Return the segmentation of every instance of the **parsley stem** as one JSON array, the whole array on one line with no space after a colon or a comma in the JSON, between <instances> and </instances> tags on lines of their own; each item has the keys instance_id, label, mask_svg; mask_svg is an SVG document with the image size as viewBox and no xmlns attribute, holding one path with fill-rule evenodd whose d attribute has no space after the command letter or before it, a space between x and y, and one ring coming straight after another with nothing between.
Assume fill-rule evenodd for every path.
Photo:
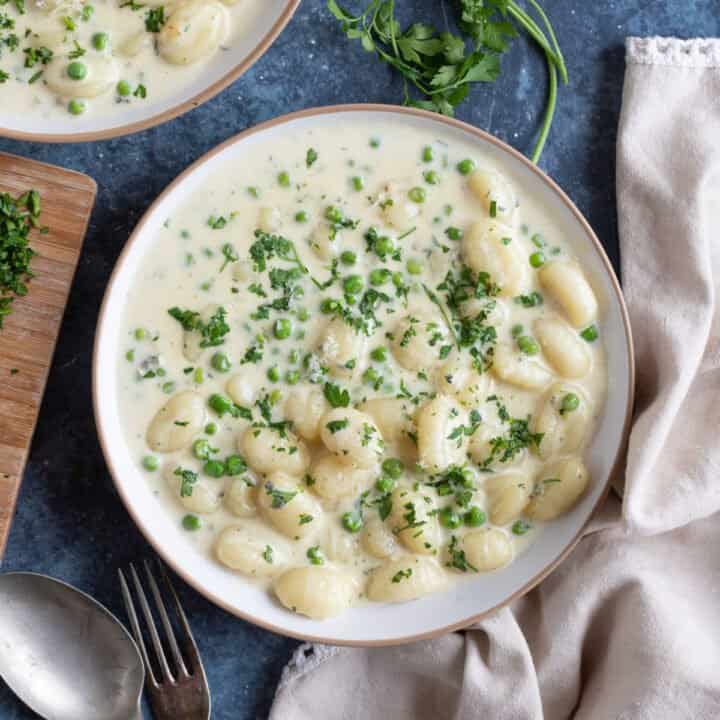
<instances>
[{"instance_id":1,"label":"parsley stem","mask_svg":"<svg viewBox=\"0 0 720 720\"><path fill-rule=\"evenodd\" d=\"M547 102L540 133L536 141L531 157L532 162L537 164L540 158L552 124L556 106L557 94L557 72L554 64L548 55L547 59L549 78L549 85Z\"/></svg>"},{"instance_id":2,"label":"parsley stem","mask_svg":"<svg viewBox=\"0 0 720 720\"><path fill-rule=\"evenodd\" d=\"M427 296L437 307L440 312L443 319L454 340L454 342L458 350L461 351L460 342L454 327L449 318L445 309L435 293L431 291L423 282L422 286Z\"/></svg>"}]
</instances>

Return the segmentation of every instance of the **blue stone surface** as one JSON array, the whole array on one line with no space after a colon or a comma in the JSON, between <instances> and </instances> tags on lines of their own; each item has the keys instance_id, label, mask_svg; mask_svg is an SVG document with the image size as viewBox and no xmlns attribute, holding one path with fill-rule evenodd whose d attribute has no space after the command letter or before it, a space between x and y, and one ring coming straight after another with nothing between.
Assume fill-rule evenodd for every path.
<instances>
[{"instance_id":1,"label":"blue stone surface","mask_svg":"<svg viewBox=\"0 0 720 720\"><path fill-rule=\"evenodd\" d=\"M100 452L92 416L90 382L92 345L100 300L115 261L136 222L158 193L184 168L218 143L263 120L306 107L349 102L400 102L403 87L397 76L340 35L322 0L303 0L298 12L272 48L241 79L205 105L165 125L125 138L88 144L45 145L0 139L0 149L86 172L98 181L99 193L63 325L3 567L49 573L82 588L124 618L116 580L116 569L150 552L117 497ZM716 0L605 0L601 2L544 1L558 34L570 73L570 86L561 88L557 115L541 165L567 192L590 221L617 267L618 260L614 186L615 141L624 70L624 37L630 35L717 36L720 29ZM261 630L223 612L177 581L207 668L216 720L247 720L266 717L281 670L297 643ZM500 137L525 153L530 151L544 102L546 75L542 56L525 39L516 43L504 61L500 82L475 87L457 116ZM428 0L396 0L404 15L424 18L441 26L453 3ZM0 682L0 720L35 718Z\"/></svg>"}]
</instances>

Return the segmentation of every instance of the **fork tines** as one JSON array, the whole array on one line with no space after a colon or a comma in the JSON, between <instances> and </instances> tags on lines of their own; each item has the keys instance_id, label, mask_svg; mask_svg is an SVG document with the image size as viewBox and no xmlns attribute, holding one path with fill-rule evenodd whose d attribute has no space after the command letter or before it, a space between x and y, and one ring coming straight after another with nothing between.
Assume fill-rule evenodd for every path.
<instances>
[{"instance_id":1,"label":"fork tines","mask_svg":"<svg viewBox=\"0 0 720 720\"><path fill-rule=\"evenodd\" d=\"M151 663L146 644L144 639L130 587L122 570L118 570L122 593L133 635L140 650L146 669L149 689L158 689L167 684L175 685L182 684L192 679L199 680L207 686L201 660L186 616L180 604L179 599L161 562L155 562L163 586L174 607L182 637L182 653L180 648L158 584L152 571L151 565L146 559L143 563L145 577L164 631L165 642L172 657L173 668L171 669L142 583L135 566L131 563L127 572L131 582L133 591L139 605L154 652L155 665ZM157 677L155 669L159 667L161 677Z\"/></svg>"}]
</instances>

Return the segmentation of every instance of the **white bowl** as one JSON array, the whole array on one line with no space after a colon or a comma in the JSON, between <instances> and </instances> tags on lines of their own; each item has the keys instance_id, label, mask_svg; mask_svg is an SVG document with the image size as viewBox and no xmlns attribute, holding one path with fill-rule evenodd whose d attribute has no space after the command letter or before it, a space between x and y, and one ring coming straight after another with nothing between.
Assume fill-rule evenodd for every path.
<instances>
[{"instance_id":1,"label":"white bowl","mask_svg":"<svg viewBox=\"0 0 720 720\"><path fill-rule=\"evenodd\" d=\"M424 111L387 106L359 105L313 109L285 116L239 134L200 159L175 180L151 206L134 231L114 270L101 310L94 355L94 401L97 426L104 453L121 498L143 534L172 568L207 598L228 611L265 628L294 637L335 644L372 645L408 642L464 627L535 586L572 550L594 511L606 496L613 473L618 469L630 421L633 386L633 355L629 324L618 281L597 238L574 205L552 181L518 152L474 127ZM472 141L481 152L496 159L525 191L534 195L556 216L605 305L601 326L608 364L609 384L606 406L585 457L594 483L572 512L548 525L530 548L505 569L457 582L449 591L404 604L388 605L370 604L353 609L341 617L320 622L286 611L266 592L251 585L196 548L152 492L124 438L118 402L118 363L124 354L119 328L121 324L126 298L140 264L164 221L191 195L220 164L240 156L250 145L303 129L341 122L348 112L368 123L414 125L429 128L438 136Z\"/></svg>"},{"instance_id":2,"label":"white bowl","mask_svg":"<svg viewBox=\"0 0 720 720\"><path fill-rule=\"evenodd\" d=\"M253 19L240 38L224 51L216 53L194 79L174 93L154 102L151 96L144 102L118 105L116 113L94 117L90 115L76 117L62 112L56 119L29 114L18 115L0 107L0 135L17 139L44 142L67 142L94 141L138 132L170 120L200 105L217 94L247 71L266 51L288 22L299 4L300 0L263 0L262 9Z\"/></svg>"}]
</instances>

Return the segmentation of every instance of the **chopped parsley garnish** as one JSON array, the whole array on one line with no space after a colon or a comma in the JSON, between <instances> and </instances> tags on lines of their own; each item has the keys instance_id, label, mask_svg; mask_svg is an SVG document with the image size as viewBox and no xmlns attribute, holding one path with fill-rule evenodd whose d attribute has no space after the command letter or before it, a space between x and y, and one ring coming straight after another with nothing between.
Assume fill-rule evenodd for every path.
<instances>
[{"instance_id":1,"label":"chopped parsley garnish","mask_svg":"<svg viewBox=\"0 0 720 720\"><path fill-rule=\"evenodd\" d=\"M532 293L524 295L519 295L514 298L515 302L526 308L533 308L542 305L544 301L542 296L538 291L533 291Z\"/></svg>"},{"instance_id":2,"label":"chopped parsley garnish","mask_svg":"<svg viewBox=\"0 0 720 720\"><path fill-rule=\"evenodd\" d=\"M178 321L186 332L199 332L202 337L200 344L201 348L215 347L223 344L225 336L231 329L226 321L227 312L222 306L211 316L207 323L202 320L199 312L188 310L184 310L178 307L173 307L168 310L169 315Z\"/></svg>"},{"instance_id":3,"label":"chopped parsley garnish","mask_svg":"<svg viewBox=\"0 0 720 720\"><path fill-rule=\"evenodd\" d=\"M326 425L327 428L333 435L349 426L349 418L342 418L344 419L330 421Z\"/></svg>"},{"instance_id":4,"label":"chopped parsley garnish","mask_svg":"<svg viewBox=\"0 0 720 720\"><path fill-rule=\"evenodd\" d=\"M392 583L400 583L402 580L411 578L413 572L411 568L407 568L407 569L399 571L393 575L392 579Z\"/></svg>"},{"instance_id":5,"label":"chopped parsley garnish","mask_svg":"<svg viewBox=\"0 0 720 720\"><path fill-rule=\"evenodd\" d=\"M264 550L262 554L263 559L269 564L273 564L273 549L270 545L266 545Z\"/></svg>"},{"instance_id":6,"label":"chopped parsley garnish","mask_svg":"<svg viewBox=\"0 0 720 720\"><path fill-rule=\"evenodd\" d=\"M477 568L468 562L464 550L458 548L458 541L456 536L452 536L450 544L448 548L449 560L448 565L463 572L470 570L474 572L478 572Z\"/></svg>"},{"instance_id":7,"label":"chopped parsley garnish","mask_svg":"<svg viewBox=\"0 0 720 720\"><path fill-rule=\"evenodd\" d=\"M328 382L324 384L323 390L324 396L333 408L344 407L348 407L350 402L350 395L347 389L340 388L338 385Z\"/></svg>"},{"instance_id":8,"label":"chopped parsley garnish","mask_svg":"<svg viewBox=\"0 0 720 720\"><path fill-rule=\"evenodd\" d=\"M313 521L314 517L313 516L308 514L302 513L299 517L299 524L301 525L308 524Z\"/></svg>"},{"instance_id":9,"label":"chopped parsley garnish","mask_svg":"<svg viewBox=\"0 0 720 720\"><path fill-rule=\"evenodd\" d=\"M159 7L148 10L145 17L145 27L147 32L154 33L159 33L166 21L164 10L164 6Z\"/></svg>"},{"instance_id":10,"label":"chopped parsley garnish","mask_svg":"<svg viewBox=\"0 0 720 720\"><path fill-rule=\"evenodd\" d=\"M271 482L266 482L265 489L267 495L271 497L271 507L274 509L278 509L285 506L297 496L298 491L284 491L277 489Z\"/></svg>"},{"instance_id":11,"label":"chopped parsley garnish","mask_svg":"<svg viewBox=\"0 0 720 720\"><path fill-rule=\"evenodd\" d=\"M316 150L312 148L308 148L306 155L306 167L309 168L315 163L318 158L318 154Z\"/></svg>"},{"instance_id":12,"label":"chopped parsley garnish","mask_svg":"<svg viewBox=\"0 0 720 720\"><path fill-rule=\"evenodd\" d=\"M10 314L13 298L25 296L28 292L27 282L34 276L29 265L36 253L29 245L30 230L37 227L41 209L39 194L33 189L15 199L7 193L0 194L0 329L2 328L4 317Z\"/></svg>"},{"instance_id":13,"label":"chopped parsley garnish","mask_svg":"<svg viewBox=\"0 0 720 720\"><path fill-rule=\"evenodd\" d=\"M174 472L174 475L181 478L180 493L180 497L188 497L192 496L193 490L193 486L198 482L198 474L190 470L177 467Z\"/></svg>"}]
</instances>

